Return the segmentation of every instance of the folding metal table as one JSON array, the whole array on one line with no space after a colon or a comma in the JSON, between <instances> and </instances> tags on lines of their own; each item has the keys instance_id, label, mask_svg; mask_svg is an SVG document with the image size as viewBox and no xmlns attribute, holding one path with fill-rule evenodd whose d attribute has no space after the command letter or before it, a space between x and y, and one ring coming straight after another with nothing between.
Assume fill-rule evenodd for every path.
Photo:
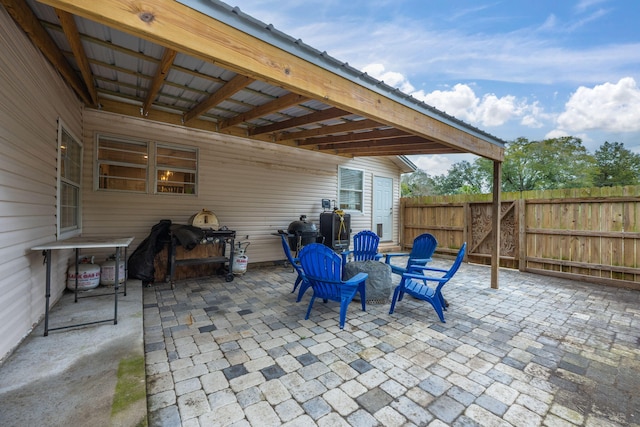
<instances>
[{"instance_id":1,"label":"folding metal table","mask_svg":"<svg viewBox=\"0 0 640 427\"><path fill-rule=\"evenodd\" d=\"M45 258L46 268L45 318L44 331L44 336L48 336L49 331L112 321L117 325L117 307L118 299L119 277L121 248L125 249L124 257L125 269L124 294L126 297L126 276L127 270L126 263L127 257L126 253L129 245L133 241L134 237L115 238L93 237L76 237L68 239L57 241L34 247L30 249L42 251ZM53 328L49 328L49 306L51 291L51 254L52 250L65 249L75 249L76 275L76 281L78 276L78 262L80 253L80 249L87 249L89 248L115 248L116 252L116 259L114 293L114 314L113 318ZM75 292L75 298L74 302L78 302L78 291L76 283ZM109 294L90 295L93 296L104 296Z\"/></svg>"}]
</instances>

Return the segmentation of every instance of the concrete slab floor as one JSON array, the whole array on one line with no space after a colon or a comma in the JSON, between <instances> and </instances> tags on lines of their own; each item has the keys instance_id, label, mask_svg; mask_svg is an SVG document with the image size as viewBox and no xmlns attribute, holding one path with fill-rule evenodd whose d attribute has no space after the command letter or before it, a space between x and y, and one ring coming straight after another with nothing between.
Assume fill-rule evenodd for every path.
<instances>
[{"instance_id":1,"label":"concrete slab floor","mask_svg":"<svg viewBox=\"0 0 640 427\"><path fill-rule=\"evenodd\" d=\"M6 427L19 426L136 426L146 422L146 413L142 305L142 287L140 281L130 280L127 287L127 296L120 294L118 300L118 324L114 326L113 321L74 328L50 331L47 337L43 336L44 320L38 326L0 367L0 426ZM73 300L73 293L67 291L50 311L49 328L104 319L114 319L113 288L101 286L93 290L82 292L81 296L104 293L109 295L99 297L81 298L76 304ZM120 379L119 393L125 394L134 389L138 389L138 398L121 404L121 399L116 399L116 386Z\"/></svg>"}]
</instances>

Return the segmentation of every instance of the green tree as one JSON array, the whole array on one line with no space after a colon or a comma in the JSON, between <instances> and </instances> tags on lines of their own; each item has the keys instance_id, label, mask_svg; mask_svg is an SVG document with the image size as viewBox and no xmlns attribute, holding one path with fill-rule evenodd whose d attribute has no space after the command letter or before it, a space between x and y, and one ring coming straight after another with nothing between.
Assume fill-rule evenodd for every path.
<instances>
[{"instance_id":1,"label":"green tree","mask_svg":"<svg viewBox=\"0 0 640 427\"><path fill-rule=\"evenodd\" d=\"M431 195L435 194L433 179L423 170L416 170L418 171L408 174L404 174L401 179L401 193L402 197L415 197Z\"/></svg>"},{"instance_id":2,"label":"green tree","mask_svg":"<svg viewBox=\"0 0 640 427\"><path fill-rule=\"evenodd\" d=\"M609 186L640 185L640 155L636 154L625 148L622 143L615 142L613 143L605 142L595 153L595 159L597 170L594 179L594 185L600 187Z\"/></svg>"},{"instance_id":3,"label":"green tree","mask_svg":"<svg viewBox=\"0 0 640 427\"><path fill-rule=\"evenodd\" d=\"M585 187L591 187L596 170L594 157L584 147L580 138L570 136L544 140L538 143L533 153L533 167L543 175L536 181L536 189L578 188Z\"/></svg>"},{"instance_id":4,"label":"green tree","mask_svg":"<svg viewBox=\"0 0 640 427\"><path fill-rule=\"evenodd\" d=\"M449 194L477 194L490 191L490 186L485 175L475 162L473 164L467 161L454 163L446 175L441 175L434 178L435 190L436 194L442 195Z\"/></svg>"},{"instance_id":5,"label":"green tree","mask_svg":"<svg viewBox=\"0 0 640 427\"><path fill-rule=\"evenodd\" d=\"M539 142L533 141L529 141L525 138L519 138L514 141L508 143L505 149L505 159L502 169L502 191L526 191L535 190L542 179L543 173L539 168L539 164L536 160L540 157L537 153Z\"/></svg>"}]
</instances>

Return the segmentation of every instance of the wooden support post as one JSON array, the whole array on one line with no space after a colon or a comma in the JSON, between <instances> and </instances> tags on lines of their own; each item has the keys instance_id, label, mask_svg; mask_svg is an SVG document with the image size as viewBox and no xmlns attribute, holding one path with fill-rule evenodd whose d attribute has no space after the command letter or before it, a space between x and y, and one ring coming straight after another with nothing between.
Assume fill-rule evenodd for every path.
<instances>
[{"instance_id":1,"label":"wooden support post","mask_svg":"<svg viewBox=\"0 0 640 427\"><path fill-rule=\"evenodd\" d=\"M500 225L501 211L500 207L501 181L501 177L502 163L498 161L494 161L493 178L493 195L492 218L492 226L493 234L491 268L491 289L499 289L499 281L498 281L500 261Z\"/></svg>"}]
</instances>

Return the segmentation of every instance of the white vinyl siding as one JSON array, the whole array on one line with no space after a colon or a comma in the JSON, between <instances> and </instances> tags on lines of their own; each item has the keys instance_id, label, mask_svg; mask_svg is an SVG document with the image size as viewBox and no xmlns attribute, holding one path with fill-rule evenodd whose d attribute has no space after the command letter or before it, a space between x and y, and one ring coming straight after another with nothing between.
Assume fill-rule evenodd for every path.
<instances>
[{"instance_id":1,"label":"white vinyl siding","mask_svg":"<svg viewBox=\"0 0 640 427\"><path fill-rule=\"evenodd\" d=\"M82 107L73 93L64 83L57 72L32 44L22 30L18 29L4 8L0 7L0 140L0 192L3 196L0 201L0 299L0 361L9 354L44 316L45 298L45 268L41 252L31 251L31 247L56 240L57 228L57 171L58 119L62 119L70 132L78 137L82 135ZM52 303L60 297L65 287L65 278L68 262L72 257L72 251L54 251L52 258Z\"/></svg>"}]
</instances>

